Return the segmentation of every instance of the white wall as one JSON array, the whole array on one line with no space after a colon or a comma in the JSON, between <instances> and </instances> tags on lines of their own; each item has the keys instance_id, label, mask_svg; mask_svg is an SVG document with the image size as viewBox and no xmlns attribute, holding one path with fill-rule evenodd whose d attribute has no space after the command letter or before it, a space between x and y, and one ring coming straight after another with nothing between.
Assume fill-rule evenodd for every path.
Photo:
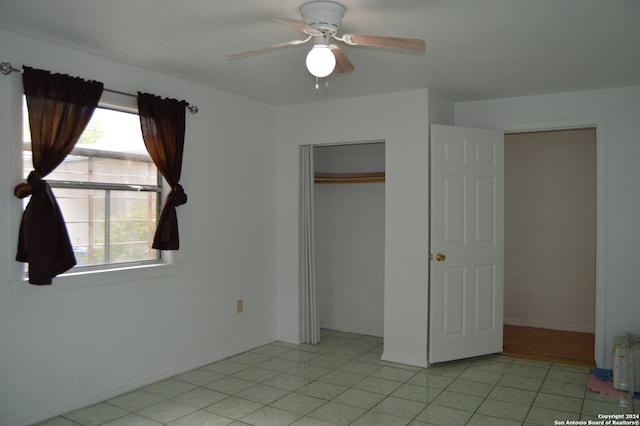
<instances>
[{"instance_id":1,"label":"white wall","mask_svg":"<svg viewBox=\"0 0 640 426\"><path fill-rule=\"evenodd\" d=\"M385 147L384 143L378 142L366 142L364 143L321 146L314 147L314 171L324 173L350 173L373 172L385 172Z\"/></svg>"},{"instance_id":2,"label":"white wall","mask_svg":"<svg viewBox=\"0 0 640 426\"><path fill-rule=\"evenodd\" d=\"M181 243L179 265L166 274L120 274L114 284L95 279L55 280L51 287L35 288L25 283L11 287L21 202L11 194L21 175L12 165L17 152L10 144L19 145L19 115L21 75L0 76L0 269L0 425L24 425L101 400L125 391L274 340L276 336L275 239L275 108L210 88L61 47L0 31L0 59L16 66L26 65L103 81L107 88L133 93L139 90L186 100L199 106L198 115L188 115L182 181L190 202L178 208ZM234 312L237 298L244 298L244 314Z\"/></svg>"},{"instance_id":3,"label":"white wall","mask_svg":"<svg viewBox=\"0 0 640 426\"><path fill-rule=\"evenodd\" d=\"M386 142L385 226L384 359L416 365L426 365L428 301L428 130L428 90L415 91L335 101L280 107L277 114L277 203L278 207L277 232L278 338L287 341L299 342L298 302L299 146L308 144L312 145L364 141L382 141Z\"/></svg>"},{"instance_id":4,"label":"white wall","mask_svg":"<svg viewBox=\"0 0 640 426\"><path fill-rule=\"evenodd\" d=\"M457 103L455 107L456 125L491 128L505 130L536 130L562 127L574 124L598 124L598 191L599 204L605 207L598 209L598 249L597 269L596 334L596 360L599 366L611 368L613 339L616 334L627 332L640 333L640 310L638 306L640 291L638 267L640 232L638 213L640 209L640 192L637 187L640 180L640 168L638 164L640 153L640 86L623 88Z\"/></svg>"},{"instance_id":5,"label":"white wall","mask_svg":"<svg viewBox=\"0 0 640 426\"><path fill-rule=\"evenodd\" d=\"M429 124L433 124L454 125L455 120L454 113L455 115L454 103L447 98L429 89Z\"/></svg>"}]
</instances>

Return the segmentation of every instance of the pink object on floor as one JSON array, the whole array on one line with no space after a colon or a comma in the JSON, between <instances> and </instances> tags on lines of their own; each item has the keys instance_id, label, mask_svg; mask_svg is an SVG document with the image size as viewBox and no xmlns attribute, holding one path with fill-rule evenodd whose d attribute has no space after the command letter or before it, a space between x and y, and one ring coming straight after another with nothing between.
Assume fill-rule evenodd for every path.
<instances>
[{"instance_id":1,"label":"pink object on floor","mask_svg":"<svg viewBox=\"0 0 640 426\"><path fill-rule=\"evenodd\" d=\"M600 393L628 399L632 397L630 393L618 390L613 388L613 382L609 381L603 380L594 375L595 374L590 374L587 385L590 390Z\"/></svg>"}]
</instances>

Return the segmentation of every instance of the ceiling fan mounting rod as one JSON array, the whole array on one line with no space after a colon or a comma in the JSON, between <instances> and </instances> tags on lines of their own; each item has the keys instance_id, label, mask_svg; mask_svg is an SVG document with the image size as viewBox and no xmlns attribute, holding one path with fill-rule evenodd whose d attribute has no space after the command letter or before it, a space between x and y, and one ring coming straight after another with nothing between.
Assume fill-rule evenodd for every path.
<instances>
[{"instance_id":1,"label":"ceiling fan mounting rod","mask_svg":"<svg viewBox=\"0 0 640 426\"><path fill-rule=\"evenodd\" d=\"M330 40L330 36L332 35L325 33L321 34L323 35L312 36L314 37L313 45L318 45L329 46Z\"/></svg>"}]
</instances>

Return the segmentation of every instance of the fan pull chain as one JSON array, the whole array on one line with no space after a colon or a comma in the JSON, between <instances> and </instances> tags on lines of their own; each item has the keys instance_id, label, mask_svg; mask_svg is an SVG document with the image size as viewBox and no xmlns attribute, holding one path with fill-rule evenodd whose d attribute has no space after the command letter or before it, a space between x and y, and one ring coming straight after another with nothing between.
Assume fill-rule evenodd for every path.
<instances>
[{"instance_id":1,"label":"fan pull chain","mask_svg":"<svg viewBox=\"0 0 640 426\"><path fill-rule=\"evenodd\" d=\"M316 77L315 88L316 93L320 92L319 91L319 77ZM328 91L329 83L329 79L327 78L325 79L325 83L324 85L326 90Z\"/></svg>"}]
</instances>

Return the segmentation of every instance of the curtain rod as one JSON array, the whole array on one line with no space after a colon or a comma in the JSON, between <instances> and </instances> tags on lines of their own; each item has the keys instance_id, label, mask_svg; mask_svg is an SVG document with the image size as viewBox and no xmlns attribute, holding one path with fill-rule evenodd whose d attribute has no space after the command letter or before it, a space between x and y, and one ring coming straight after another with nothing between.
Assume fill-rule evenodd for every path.
<instances>
[{"instance_id":1,"label":"curtain rod","mask_svg":"<svg viewBox=\"0 0 640 426\"><path fill-rule=\"evenodd\" d=\"M24 70L17 68L13 67L11 63L7 62L2 62L0 65L0 72L4 75L9 75L12 73L22 73ZM137 98L137 95L125 92L105 88L102 90L109 92L123 95ZM197 114L199 110L198 106L196 105L187 104L187 108L191 114Z\"/></svg>"}]
</instances>

